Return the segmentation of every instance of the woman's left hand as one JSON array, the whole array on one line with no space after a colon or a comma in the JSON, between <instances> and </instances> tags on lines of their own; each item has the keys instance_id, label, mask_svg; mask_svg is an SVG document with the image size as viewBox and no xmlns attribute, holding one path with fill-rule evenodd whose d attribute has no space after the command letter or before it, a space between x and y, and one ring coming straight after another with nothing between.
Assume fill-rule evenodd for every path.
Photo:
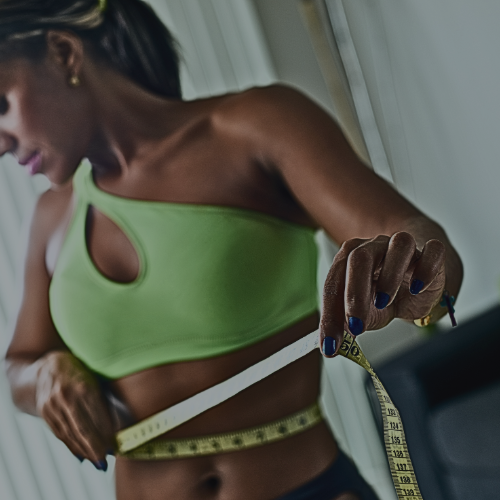
<instances>
[{"instance_id":1,"label":"woman's left hand","mask_svg":"<svg viewBox=\"0 0 500 500\"><path fill-rule=\"evenodd\" d=\"M382 328L395 318L414 320L427 316L441 300L445 285L445 263L446 251L445 246L440 240L430 239L420 251L413 236L406 232L399 232L390 237L382 235L372 239L352 239L344 242L334 260L325 282L323 297L323 311L320 327L320 340L323 354L328 357L336 354L342 342L344 330L356 336L368 330L374 330Z\"/></svg>"}]
</instances>

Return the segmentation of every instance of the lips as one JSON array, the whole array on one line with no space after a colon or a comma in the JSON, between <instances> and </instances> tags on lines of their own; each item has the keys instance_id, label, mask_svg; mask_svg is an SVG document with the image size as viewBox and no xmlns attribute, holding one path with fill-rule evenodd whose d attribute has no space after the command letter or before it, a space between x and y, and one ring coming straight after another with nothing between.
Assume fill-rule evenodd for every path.
<instances>
[{"instance_id":1,"label":"lips","mask_svg":"<svg viewBox=\"0 0 500 500\"><path fill-rule=\"evenodd\" d=\"M28 174L32 176L39 172L41 168L42 162L42 155L40 151L36 151L29 157L22 160L19 160L19 164L26 167Z\"/></svg>"}]
</instances>

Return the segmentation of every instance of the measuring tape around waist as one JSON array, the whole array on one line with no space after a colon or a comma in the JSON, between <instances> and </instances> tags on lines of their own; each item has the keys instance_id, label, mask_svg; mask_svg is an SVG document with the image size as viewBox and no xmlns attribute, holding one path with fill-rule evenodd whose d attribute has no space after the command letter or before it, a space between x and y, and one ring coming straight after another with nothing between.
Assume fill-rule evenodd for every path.
<instances>
[{"instance_id":1,"label":"measuring tape around waist","mask_svg":"<svg viewBox=\"0 0 500 500\"><path fill-rule=\"evenodd\" d=\"M322 421L323 417L318 402L300 411L279 420L263 425L238 431L192 438L160 440L149 442L132 450L125 455L126 458L145 460L157 460L203 456L240 450L275 442L308 430Z\"/></svg>"},{"instance_id":2,"label":"measuring tape around waist","mask_svg":"<svg viewBox=\"0 0 500 500\"><path fill-rule=\"evenodd\" d=\"M231 378L117 433L116 438L119 455L127 456L132 450L142 449L145 444L228 399L280 369L297 360L319 347L319 332L315 331ZM418 485L407 447L401 418L398 411L357 343L346 331L339 354L363 367L371 376L381 407L383 419L384 440L391 473L399 500L423 500ZM210 441L204 442L205 437L196 439L197 444L203 442L203 446L210 446ZM217 450L217 453L230 450ZM155 441L155 448L159 445ZM192 444L194 440L188 440Z\"/></svg>"}]
</instances>

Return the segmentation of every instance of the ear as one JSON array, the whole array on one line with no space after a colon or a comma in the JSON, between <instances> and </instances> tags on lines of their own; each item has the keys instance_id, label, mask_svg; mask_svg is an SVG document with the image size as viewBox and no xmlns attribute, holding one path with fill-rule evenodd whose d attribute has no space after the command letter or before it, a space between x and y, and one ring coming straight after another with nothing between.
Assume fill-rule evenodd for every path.
<instances>
[{"instance_id":1,"label":"ear","mask_svg":"<svg viewBox=\"0 0 500 500\"><path fill-rule=\"evenodd\" d=\"M64 31L49 30L46 35L47 51L47 57L69 76L79 74L82 66L84 54L84 47L81 38L72 33Z\"/></svg>"}]
</instances>

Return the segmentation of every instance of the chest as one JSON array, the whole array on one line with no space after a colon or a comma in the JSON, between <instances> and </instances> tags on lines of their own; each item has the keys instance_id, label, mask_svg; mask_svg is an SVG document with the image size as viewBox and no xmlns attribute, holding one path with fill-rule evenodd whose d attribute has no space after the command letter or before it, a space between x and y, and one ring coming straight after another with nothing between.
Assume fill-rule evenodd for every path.
<instances>
[{"instance_id":1,"label":"chest","mask_svg":"<svg viewBox=\"0 0 500 500\"><path fill-rule=\"evenodd\" d=\"M79 201L65 240L50 287L51 316L65 344L93 369L110 377L121 377L149 366L192 358L192 339L196 338L200 357L209 357L246 344L277 330L289 316L299 317L316 309L316 251L313 231L266 215L231 207L137 201L116 197L95 189L88 196L123 232L139 264L130 282L120 282L105 275L90 254L86 228L89 218L88 206L78 190ZM117 251L110 262L117 270ZM117 238L110 238L114 246Z\"/></svg>"},{"instance_id":2,"label":"chest","mask_svg":"<svg viewBox=\"0 0 500 500\"><path fill-rule=\"evenodd\" d=\"M183 148L182 154L171 154L165 162L160 159L150 169L137 169L128 176L112 176L96 178L95 183L100 190L118 197L149 201L182 204L219 206L240 208L265 214L293 223L309 226L315 225L308 216L296 202L281 181L257 163L246 153L228 143L202 140L192 141L190 148ZM88 253L96 268L108 279L121 283L127 283L136 280L140 270L140 259L134 244L116 221L89 203L85 217L85 240ZM48 240L46 262L49 273L53 274L74 209L74 203L70 203L58 226Z\"/></svg>"}]
</instances>

